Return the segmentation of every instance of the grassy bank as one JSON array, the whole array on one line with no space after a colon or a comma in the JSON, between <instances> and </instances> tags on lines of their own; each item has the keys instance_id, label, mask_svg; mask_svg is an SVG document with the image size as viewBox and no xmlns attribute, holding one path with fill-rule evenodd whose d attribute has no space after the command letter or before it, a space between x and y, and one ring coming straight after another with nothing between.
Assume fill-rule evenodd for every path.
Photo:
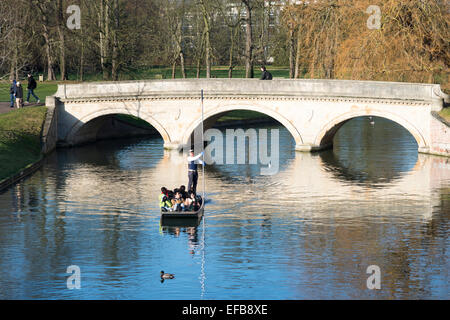
<instances>
[{"instance_id":1,"label":"grassy bank","mask_svg":"<svg viewBox=\"0 0 450 320\"><path fill-rule=\"evenodd\" d=\"M439 111L439 115L447 121L450 122L450 107L446 107L448 108L444 108L440 113Z\"/></svg>"},{"instance_id":2,"label":"grassy bank","mask_svg":"<svg viewBox=\"0 0 450 320\"><path fill-rule=\"evenodd\" d=\"M39 160L41 155L41 148L40 137L43 124L45 119L46 107L30 107L16 110L0 115L0 181L17 173L26 166Z\"/></svg>"}]
</instances>

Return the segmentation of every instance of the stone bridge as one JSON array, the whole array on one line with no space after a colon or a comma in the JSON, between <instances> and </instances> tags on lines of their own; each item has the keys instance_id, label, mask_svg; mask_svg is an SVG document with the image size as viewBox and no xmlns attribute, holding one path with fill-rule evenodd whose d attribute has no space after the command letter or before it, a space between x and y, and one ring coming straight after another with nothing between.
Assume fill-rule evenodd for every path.
<instances>
[{"instance_id":1,"label":"stone bridge","mask_svg":"<svg viewBox=\"0 0 450 320\"><path fill-rule=\"evenodd\" d=\"M334 135L345 122L353 118L363 116L376 116L386 118L399 124L409 131L417 142L419 152L450 156L450 128L436 118L433 114L441 110L448 96L443 93L439 85L364 81L328 80L283 80L261 81L253 79L181 79L72 84L59 85L57 93L45 101L48 107L56 111L57 121L56 139L60 145L71 146L96 139L102 124L102 119L113 114L128 114L141 118L153 126L162 135L165 149L176 149L186 144L194 131L201 123L201 90L204 89L204 109L205 129L212 126L216 120L229 111L238 110L251 110L266 114L285 126L295 140L297 151L318 151L331 147Z\"/></svg>"}]
</instances>

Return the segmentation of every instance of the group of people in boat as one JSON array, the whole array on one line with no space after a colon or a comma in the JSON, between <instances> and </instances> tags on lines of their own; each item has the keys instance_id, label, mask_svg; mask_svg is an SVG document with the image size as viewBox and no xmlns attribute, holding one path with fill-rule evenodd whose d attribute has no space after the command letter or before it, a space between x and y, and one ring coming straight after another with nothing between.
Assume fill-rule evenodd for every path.
<instances>
[{"instance_id":1,"label":"group of people in boat","mask_svg":"<svg viewBox=\"0 0 450 320\"><path fill-rule=\"evenodd\" d=\"M160 207L162 212L167 212L171 211L176 212L197 211L200 209L202 202L202 198L196 194L197 183L198 179L198 164L204 165L204 163L200 158L203 156L204 152L194 157L194 151L192 148L188 157L188 177L189 181L188 188L189 191L186 191L186 187L183 185L173 191L169 190L165 187L161 187L161 193L159 197Z\"/></svg>"},{"instance_id":2,"label":"group of people in boat","mask_svg":"<svg viewBox=\"0 0 450 320\"><path fill-rule=\"evenodd\" d=\"M199 210L201 206L202 202L202 198L195 193L192 189L186 192L186 188L183 184L180 188L175 188L173 191L169 190L165 187L161 187L161 193L159 197L161 211L166 212L195 212Z\"/></svg>"}]
</instances>

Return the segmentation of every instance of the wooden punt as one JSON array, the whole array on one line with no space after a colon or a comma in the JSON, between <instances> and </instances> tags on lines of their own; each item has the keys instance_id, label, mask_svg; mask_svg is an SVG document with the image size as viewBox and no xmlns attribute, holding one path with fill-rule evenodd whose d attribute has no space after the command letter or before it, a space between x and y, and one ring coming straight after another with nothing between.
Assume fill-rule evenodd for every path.
<instances>
[{"instance_id":1,"label":"wooden punt","mask_svg":"<svg viewBox=\"0 0 450 320\"><path fill-rule=\"evenodd\" d=\"M161 212L161 225L164 226L187 227L194 227L198 226L203 216L204 212L204 201L202 201L202 204L199 210L195 212Z\"/></svg>"}]
</instances>

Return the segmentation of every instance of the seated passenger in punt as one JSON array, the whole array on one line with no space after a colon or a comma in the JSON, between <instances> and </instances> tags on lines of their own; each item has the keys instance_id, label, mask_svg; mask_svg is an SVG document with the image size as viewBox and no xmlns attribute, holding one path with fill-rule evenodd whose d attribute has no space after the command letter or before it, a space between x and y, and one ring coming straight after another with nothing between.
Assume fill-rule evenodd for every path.
<instances>
[{"instance_id":1,"label":"seated passenger in punt","mask_svg":"<svg viewBox=\"0 0 450 320\"><path fill-rule=\"evenodd\" d=\"M184 186L179 187L181 188L177 188L172 191L167 189L166 187L161 187L161 193L159 196L159 201L160 207L162 212L195 212L199 210L201 206L202 202L202 198L193 191L186 192L186 187Z\"/></svg>"},{"instance_id":2,"label":"seated passenger in punt","mask_svg":"<svg viewBox=\"0 0 450 320\"><path fill-rule=\"evenodd\" d=\"M196 196L195 192L191 191L188 193L188 197L186 199L184 204L186 209L188 209L185 211L197 211L200 209L201 203L201 198L200 196Z\"/></svg>"},{"instance_id":3,"label":"seated passenger in punt","mask_svg":"<svg viewBox=\"0 0 450 320\"><path fill-rule=\"evenodd\" d=\"M161 211L171 211L172 209L172 202L170 201L169 194L168 190L164 187L161 188L161 193L159 196L159 200Z\"/></svg>"}]
</instances>

